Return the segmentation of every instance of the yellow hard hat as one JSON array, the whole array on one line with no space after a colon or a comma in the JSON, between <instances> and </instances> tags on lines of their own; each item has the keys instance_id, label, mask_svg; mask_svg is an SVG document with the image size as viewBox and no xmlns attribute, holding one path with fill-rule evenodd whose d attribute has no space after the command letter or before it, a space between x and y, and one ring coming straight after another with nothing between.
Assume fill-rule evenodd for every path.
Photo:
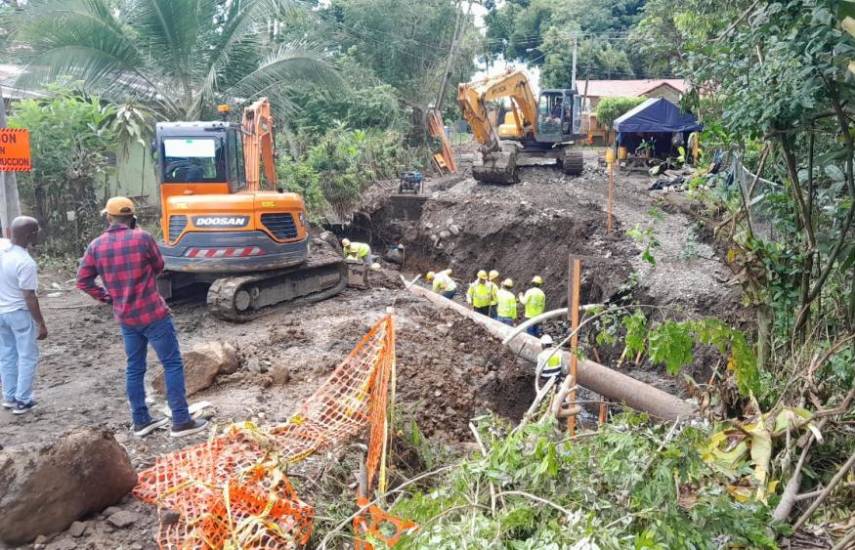
<instances>
[{"instance_id":1,"label":"yellow hard hat","mask_svg":"<svg viewBox=\"0 0 855 550\"><path fill-rule=\"evenodd\" d=\"M514 283L513 284L513 280L509 278L507 278L502 282L502 286L508 288L512 288Z\"/></svg>"},{"instance_id":2,"label":"yellow hard hat","mask_svg":"<svg viewBox=\"0 0 855 550\"><path fill-rule=\"evenodd\" d=\"M537 275L535 275L532 280L531 282L534 284L538 285L542 285L543 284L543 280L541 276Z\"/></svg>"},{"instance_id":3,"label":"yellow hard hat","mask_svg":"<svg viewBox=\"0 0 855 550\"><path fill-rule=\"evenodd\" d=\"M494 280L498 278L500 274L499 273L497 270L491 270L489 273L489 278L490 280Z\"/></svg>"},{"instance_id":4,"label":"yellow hard hat","mask_svg":"<svg viewBox=\"0 0 855 550\"><path fill-rule=\"evenodd\" d=\"M487 278L487 272L483 270L479 270L477 274L477 278L481 280L486 280Z\"/></svg>"},{"instance_id":5,"label":"yellow hard hat","mask_svg":"<svg viewBox=\"0 0 855 550\"><path fill-rule=\"evenodd\" d=\"M434 279L435 275L436 274L432 271L428 271L430 272L427 272L425 278L427 281L431 281Z\"/></svg>"},{"instance_id":6,"label":"yellow hard hat","mask_svg":"<svg viewBox=\"0 0 855 550\"><path fill-rule=\"evenodd\" d=\"M341 241L342 246L347 247L351 245L351 241L348 239L346 238Z\"/></svg>"}]
</instances>

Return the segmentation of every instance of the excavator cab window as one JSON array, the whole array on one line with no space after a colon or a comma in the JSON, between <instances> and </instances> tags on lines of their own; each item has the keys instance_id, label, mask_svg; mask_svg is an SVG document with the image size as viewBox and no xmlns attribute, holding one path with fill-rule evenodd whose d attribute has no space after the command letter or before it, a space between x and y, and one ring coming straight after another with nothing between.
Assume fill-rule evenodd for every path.
<instances>
[{"instance_id":1,"label":"excavator cab window","mask_svg":"<svg viewBox=\"0 0 855 550\"><path fill-rule=\"evenodd\" d=\"M563 103L563 94L560 92L545 92L540 95L538 107L538 139L545 141L556 140L561 133L562 127L562 122L565 117L565 107Z\"/></svg>"},{"instance_id":2,"label":"excavator cab window","mask_svg":"<svg viewBox=\"0 0 855 550\"><path fill-rule=\"evenodd\" d=\"M229 164L229 176L228 181L230 191L234 193L243 189L246 187L246 176L244 166L244 158L242 141L236 129L228 132Z\"/></svg>"},{"instance_id":3,"label":"excavator cab window","mask_svg":"<svg viewBox=\"0 0 855 550\"><path fill-rule=\"evenodd\" d=\"M222 182L226 180L226 166L224 144L222 139L215 137L165 137L162 143L163 175L162 182L167 183L207 183Z\"/></svg>"}]
</instances>

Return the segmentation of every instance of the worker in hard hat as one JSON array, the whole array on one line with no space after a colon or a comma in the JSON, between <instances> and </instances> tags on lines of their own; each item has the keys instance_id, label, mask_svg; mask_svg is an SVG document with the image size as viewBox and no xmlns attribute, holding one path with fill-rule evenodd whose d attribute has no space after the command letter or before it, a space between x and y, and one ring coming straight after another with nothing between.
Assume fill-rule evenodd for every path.
<instances>
[{"instance_id":1,"label":"worker in hard hat","mask_svg":"<svg viewBox=\"0 0 855 550\"><path fill-rule=\"evenodd\" d=\"M564 355L561 351L555 349L553 340L551 336L547 334L540 337L542 351L538 354L536 372L542 379L547 380L554 377L563 377L567 370Z\"/></svg>"},{"instance_id":2,"label":"worker in hard hat","mask_svg":"<svg viewBox=\"0 0 855 550\"><path fill-rule=\"evenodd\" d=\"M353 242L346 238L341 241L344 256L346 260L355 260L363 262L367 265L371 265L372 261L371 248L367 243Z\"/></svg>"},{"instance_id":3,"label":"worker in hard hat","mask_svg":"<svg viewBox=\"0 0 855 550\"><path fill-rule=\"evenodd\" d=\"M497 320L508 325L513 326L517 317L517 301L512 291L513 285L513 280L507 277L502 283L497 295Z\"/></svg>"},{"instance_id":4,"label":"worker in hard hat","mask_svg":"<svg viewBox=\"0 0 855 550\"><path fill-rule=\"evenodd\" d=\"M499 289L499 279L500 273L494 269L489 271L488 276L489 283L491 287L493 294L493 298L490 305L490 311L489 316L493 319L497 319L497 297Z\"/></svg>"},{"instance_id":5,"label":"worker in hard hat","mask_svg":"<svg viewBox=\"0 0 855 550\"><path fill-rule=\"evenodd\" d=\"M432 283L432 290L446 298L453 299L457 289L457 284L451 277L452 270L450 268L436 273L431 271L426 274L426 280Z\"/></svg>"},{"instance_id":6,"label":"worker in hard hat","mask_svg":"<svg viewBox=\"0 0 855 550\"><path fill-rule=\"evenodd\" d=\"M541 275L535 275L531 282L531 287L523 294L518 294L519 301L524 307L524 316L526 320L531 319L540 315L544 312L546 303L546 298L542 289L543 281ZM540 337L543 332L539 323L528 327L526 331L529 334L536 337Z\"/></svg>"},{"instance_id":7,"label":"worker in hard hat","mask_svg":"<svg viewBox=\"0 0 855 550\"><path fill-rule=\"evenodd\" d=\"M471 305L475 311L489 317L490 305L493 295L486 271L480 270L477 274L477 279L469 286L466 297L467 303Z\"/></svg>"}]
</instances>

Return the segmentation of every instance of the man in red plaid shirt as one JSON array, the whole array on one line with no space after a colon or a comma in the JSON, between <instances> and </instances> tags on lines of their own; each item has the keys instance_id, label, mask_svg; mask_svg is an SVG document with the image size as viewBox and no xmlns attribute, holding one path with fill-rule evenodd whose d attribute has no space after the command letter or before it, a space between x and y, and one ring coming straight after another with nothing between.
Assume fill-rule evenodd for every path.
<instances>
[{"instance_id":1,"label":"man in red plaid shirt","mask_svg":"<svg viewBox=\"0 0 855 550\"><path fill-rule=\"evenodd\" d=\"M88 246L77 275L77 287L101 302L111 304L116 319L120 325L127 357L126 387L132 413L134 435L142 437L167 424L168 418L151 418L147 408L144 381L148 343L152 345L164 368L168 404L172 412L172 437L181 437L205 430L206 421L193 419L189 413L185 392L184 366L170 312L157 290L156 277L163 271L164 261L156 242L149 233L135 228L134 203L125 197L114 197L109 200L104 211L110 224L108 229ZM96 283L96 276L101 277L102 287Z\"/></svg>"}]
</instances>

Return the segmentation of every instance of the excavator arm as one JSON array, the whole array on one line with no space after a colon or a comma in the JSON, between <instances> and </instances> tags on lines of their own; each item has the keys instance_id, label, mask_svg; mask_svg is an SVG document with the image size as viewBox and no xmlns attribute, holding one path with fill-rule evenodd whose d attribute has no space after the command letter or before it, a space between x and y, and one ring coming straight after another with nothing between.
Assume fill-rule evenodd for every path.
<instances>
[{"instance_id":1,"label":"excavator arm","mask_svg":"<svg viewBox=\"0 0 855 550\"><path fill-rule=\"evenodd\" d=\"M533 134L537 113L537 100L526 73L520 70L511 70L501 75L461 84L458 88L458 102L464 117L469 124L475 138L481 144L483 153L500 151L500 141L495 129L489 120L486 104L487 102L510 97L519 135Z\"/></svg>"},{"instance_id":2,"label":"excavator arm","mask_svg":"<svg viewBox=\"0 0 855 550\"><path fill-rule=\"evenodd\" d=\"M482 162L473 166L473 176L479 181L506 184L516 182L517 146L503 148L495 127L488 119L487 102L510 97L517 137L534 136L537 113L537 100L526 73L520 70L511 70L501 75L467 83L460 84L458 88L458 101L463 115L470 127L475 138L481 145Z\"/></svg>"},{"instance_id":3,"label":"excavator arm","mask_svg":"<svg viewBox=\"0 0 855 550\"><path fill-rule=\"evenodd\" d=\"M242 121L243 146L247 185L249 191L261 191L260 170L263 165L265 178L275 188L278 182L275 167L274 152L275 154L274 128L270 104L268 98L262 98L244 109Z\"/></svg>"}]
</instances>

